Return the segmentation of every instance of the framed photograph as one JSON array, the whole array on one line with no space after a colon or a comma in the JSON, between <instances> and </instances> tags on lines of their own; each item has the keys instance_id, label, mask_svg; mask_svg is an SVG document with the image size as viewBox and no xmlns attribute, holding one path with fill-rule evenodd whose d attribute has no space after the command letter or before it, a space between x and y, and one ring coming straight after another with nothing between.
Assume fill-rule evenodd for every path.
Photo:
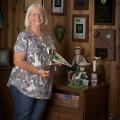
<instances>
[{"instance_id":1,"label":"framed photograph","mask_svg":"<svg viewBox=\"0 0 120 120\"><path fill-rule=\"evenodd\" d=\"M73 15L72 18L72 40L76 42L84 42L88 41L89 27L89 16L87 15Z\"/></svg>"},{"instance_id":2,"label":"framed photograph","mask_svg":"<svg viewBox=\"0 0 120 120\"><path fill-rule=\"evenodd\" d=\"M38 3L42 4L43 7L44 5L44 0L24 0L24 11L26 12L29 5L33 3Z\"/></svg>"},{"instance_id":3,"label":"framed photograph","mask_svg":"<svg viewBox=\"0 0 120 120\"><path fill-rule=\"evenodd\" d=\"M115 23L115 8L116 0L95 0L94 3L94 24L110 25L114 25Z\"/></svg>"},{"instance_id":4,"label":"framed photograph","mask_svg":"<svg viewBox=\"0 0 120 120\"><path fill-rule=\"evenodd\" d=\"M54 15L65 15L65 8L66 0L52 0L51 5L51 14Z\"/></svg>"},{"instance_id":5,"label":"framed photograph","mask_svg":"<svg viewBox=\"0 0 120 120\"><path fill-rule=\"evenodd\" d=\"M73 9L76 10L88 10L89 6L89 0L73 0Z\"/></svg>"}]
</instances>

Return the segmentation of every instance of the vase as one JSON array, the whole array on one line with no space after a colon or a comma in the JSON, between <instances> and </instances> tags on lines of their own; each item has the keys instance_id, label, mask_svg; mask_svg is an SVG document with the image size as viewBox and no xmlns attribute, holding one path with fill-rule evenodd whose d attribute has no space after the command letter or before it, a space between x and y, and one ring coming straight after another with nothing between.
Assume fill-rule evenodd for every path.
<instances>
[{"instance_id":1,"label":"vase","mask_svg":"<svg viewBox=\"0 0 120 120\"><path fill-rule=\"evenodd\" d=\"M56 25L54 31L56 39L57 40L60 42L61 42L64 36L65 28L61 25L57 24L59 25Z\"/></svg>"}]
</instances>

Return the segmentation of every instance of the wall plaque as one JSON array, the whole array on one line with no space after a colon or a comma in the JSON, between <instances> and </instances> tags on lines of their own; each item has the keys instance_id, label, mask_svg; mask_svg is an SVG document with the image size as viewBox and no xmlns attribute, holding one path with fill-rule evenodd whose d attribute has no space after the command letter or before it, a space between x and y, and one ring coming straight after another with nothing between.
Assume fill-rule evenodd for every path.
<instances>
[{"instance_id":1,"label":"wall plaque","mask_svg":"<svg viewBox=\"0 0 120 120\"><path fill-rule=\"evenodd\" d=\"M97 56L103 58L105 60L115 60L115 44L116 40L114 39L116 39L115 34L116 33L114 29L95 29L94 32L94 49L95 47L94 52L95 56Z\"/></svg>"},{"instance_id":2,"label":"wall plaque","mask_svg":"<svg viewBox=\"0 0 120 120\"><path fill-rule=\"evenodd\" d=\"M89 0L73 0L74 4L73 3L74 10L88 10L89 4Z\"/></svg>"},{"instance_id":3,"label":"wall plaque","mask_svg":"<svg viewBox=\"0 0 120 120\"><path fill-rule=\"evenodd\" d=\"M111 24L115 24L115 8L116 0L95 0L94 7L94 24L109 24L107 25Z\"/></svg>"}]
</instances>

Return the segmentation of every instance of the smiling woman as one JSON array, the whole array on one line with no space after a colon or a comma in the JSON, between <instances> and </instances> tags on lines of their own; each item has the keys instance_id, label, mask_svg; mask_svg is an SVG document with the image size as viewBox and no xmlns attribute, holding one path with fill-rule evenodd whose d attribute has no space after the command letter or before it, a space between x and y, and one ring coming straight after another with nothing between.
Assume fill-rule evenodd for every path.
<instances>
[{"instance_id":1,"label":"smiling woman","mask_svg":"<svg viewBox=\"0 0 120 120\"><path fill-rule=\"evenodd\" d=\"M13 99L14 105L14 120L42 120L42 116L46 108L47 102L50 97L51 97L52 93L52 87L53 83L52 79L51 70L46 70L44 66L49 65L51 59L50 58L50 51L54 51L56 50L53 37L47 30L46 28L48 24L48 20L47 17L46 12L42 5L37 3L34 3L29 6L26 13L25 20L25 30L19 33L19 34L15 43L14 48L14 61L15 67L13 68L7 84L10 87Z\"/></svg>"}]
</instances>

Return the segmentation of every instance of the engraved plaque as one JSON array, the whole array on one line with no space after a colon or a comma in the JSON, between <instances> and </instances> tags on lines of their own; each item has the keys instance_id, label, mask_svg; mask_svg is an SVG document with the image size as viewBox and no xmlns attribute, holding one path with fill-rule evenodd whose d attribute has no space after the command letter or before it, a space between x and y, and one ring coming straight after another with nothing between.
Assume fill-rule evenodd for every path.
<instances>
[{"instance_id":1,"label":"engraved plaque","mask_svg":"<svg viewBox=\"0 0 120 120\"><path fill-rule=\"evenodd\" d=\"M94 24L114 24L115 20L115 6L116 0L95 0L94 9Z\"/></svg>"},{"instance_id":2,"label":"engraved plaque","mask_svg":"<svg viewBox=\"0 0 120 120\"><path fill-rule=\"evenodd\" d=\"M115 44L116 40L114 39L116 39L115 34L116 33L115 30L111 29L95 29L94 32L94 46L95 50L94 51L95 55L99 56L105 59L106 60L115 60Z\"/></svg>"}]
</instances>

